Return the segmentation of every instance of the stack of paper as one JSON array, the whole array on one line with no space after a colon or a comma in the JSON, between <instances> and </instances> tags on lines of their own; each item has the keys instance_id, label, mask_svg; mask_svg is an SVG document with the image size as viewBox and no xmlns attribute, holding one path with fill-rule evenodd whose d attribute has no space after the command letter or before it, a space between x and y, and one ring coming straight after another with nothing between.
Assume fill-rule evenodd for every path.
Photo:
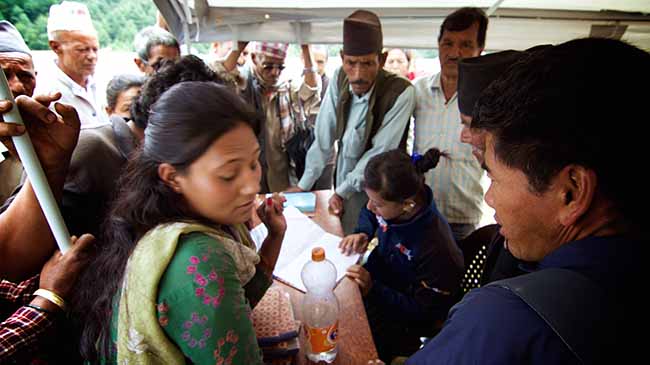
<instances>
[{"instance_id":1,"label":"stack of paper","mask_svg":"<svg viewBox=\"0 0 650 365\"><path fill-rule=\"evenodd\" d=\"M284 209L284 213L287 223L287 228L278 260L274 272L276 278L302 291L306 291L300 276L302 268L311 258L311 252L313 247L324 247L326 254L326 259L330 260L335 266L337 271L337 282L343 278L348 267L356 263L360 257L359 253L348 256L343 255L339 250L338 245L342 238L326 232L308 217L300 212L297 208L290 206ZM262 223L250 232L259 250L261 244L268 234L266 227Z\"/></svg>"}]
</instances>

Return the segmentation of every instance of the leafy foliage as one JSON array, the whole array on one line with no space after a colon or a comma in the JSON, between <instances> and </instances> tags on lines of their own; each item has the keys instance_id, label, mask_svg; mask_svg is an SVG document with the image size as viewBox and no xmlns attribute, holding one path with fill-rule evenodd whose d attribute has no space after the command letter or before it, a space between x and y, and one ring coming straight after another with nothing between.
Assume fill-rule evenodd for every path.
<instances>
[{"instance_id":1,"label":"leafy foliage","mask_svg":"<svg viewBox=\"0 0 650 365\"><path fill-rule=\"evenodd\" d=\"M75 0L87 4L97 31L101 48L110 47L117 50L132 50L132 44L133 38L138 31L146 26L154 24L156 17L156 8L152 0ZM60 0L1 0L0 5L0 19L6 19L13 23L23 36L29 47L34 50L44 50L49 49L46 30L49 7L53 4L62 2Z\"/></svg>"}]
</instances>

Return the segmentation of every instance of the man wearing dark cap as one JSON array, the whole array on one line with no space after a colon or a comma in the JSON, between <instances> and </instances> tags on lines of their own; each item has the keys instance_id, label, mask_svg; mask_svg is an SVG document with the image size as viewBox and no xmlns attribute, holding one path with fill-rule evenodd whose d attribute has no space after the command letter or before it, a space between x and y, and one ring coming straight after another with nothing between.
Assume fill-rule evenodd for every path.
<instances>
[{"instance_id":1,"label":"man wearing dark cap","mask_svg":"<svg viewBox=\"0 0 650 365\"><path fill-rule=\"evenodd\" d=\"M479 162L483 164L484 141L480 132L471 130L470 127L474 105L482 92L488 87L490 83L500 75L510 66L525 54L524 52L509 50L478 57L470 58L462 60L458 63L458 105L460 113L462 128L460 136L460 142L472 145L472 152Z\"/></svg>"},{"instance_id":2,"label":"man wearing dark cap","mask_svg":"<svg viewBox=\"0 0 650 365\"><path fill-rule=\"evenodd\" d=\"M15 98L21 95L32 96L36 83L36 76L30 50L17 30L12 24L7 21L3 20L0 23L0 66L4 72L9 84L9 87ZM0 144L0 194L0 203L4 202L16 188L20 182L21 177L23 170L20 161L16 158L9 154L4 145Z\"/></svg>"},{"instance_id":3,"label":"man wearing dark cap","mask_svg":"<svg viewBox=\"0 0 650 365\"><path fill-rule=\"evenodd\" d=\"M338 153L335 166L335 192L330 199L329 208L331 212L342 217L344 234L352 233L357 223L360 210L368 201L362 187L364 169L369 159L379 153L405 145L407 125L415 104L415 91L408 81L382 69L386 55L382 54L383 38L380 20L375 13L358 9L344 20L342 66L334 72L316 121L315 139L307 155L305 172L298 185L299 190L310 190L323 171L330 153L338 140Z\"/></svg>"},{"instance_id":4,"label":"man wearing dark cap","mask_svg":"<svg viewBox=\"0 0 650 365\"><path fill-rule=\"evenodd\" d=\"M470 128L474 106L481 93L496 79L521 58L525 57L532 49L524 52L509 50L472 58L463 59L458 64L458 103L462 127L459 141L472 146L472 152L481 165L483 164L485 145L484 133L479 130ZM521 262L512 256L508 249L503 236L498 233L500 226L496 224L492 224L483 227L471 233L459 243L465 257L466 271L461 284L463 295L472 289L480 287L497 280L518 276L524 272L520 268Z\"/></svg>"},{"instance_id":5,"label":"man wearing dark cap","mask_svg":"<svg viewBox=\"0 0 650 365\"><path fill-rule=\"evenodd\" d=\"M415 132L414 151L422 154L430 148L435 147L450 153L451 163L442 164L425 174L426 182L432 189L436 203L440 211L447 219L457 240L464 238L475 229L482 216L483 189L480 183L483 171L473 156L471 147L463 144L458 139L461 129L457 101L458 63L461 59L479 56L484 49L488 20L484 12L477 8L461 8L448 15L442 23L438 37L438 43L441 72L433 76L419 79L415 84L417 99L414 115L415 119Z\"/></svg>"},{"instance_id":6,"label":"man wearing dark cap","mask_svg":"<svg viewBox=\"0 0 650 365\"><path fill-rule=\"evenodd\" d=\"M460 138L461 143L472 144L472 152L481 164L483 163L483 154L485 149L485 145L484 137L480 130L470 128L473 112L474 105L483 91L497 78L516 62L532 53L548 48L551 45L539 45L523 51L508 50L494 53L483 56L464 59L458 63L458 103L462 127Z\"/></svg>"}]
</instances>

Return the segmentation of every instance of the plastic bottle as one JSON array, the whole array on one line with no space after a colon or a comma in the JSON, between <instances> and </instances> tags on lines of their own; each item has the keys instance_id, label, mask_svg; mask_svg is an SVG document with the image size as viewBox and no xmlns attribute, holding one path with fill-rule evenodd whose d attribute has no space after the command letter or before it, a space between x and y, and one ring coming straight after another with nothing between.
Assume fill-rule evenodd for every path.
<instances>
[{"instance_id":1,"label":"plastic bottle","mask_svg":"<svg viewBox=\"0 0 650 365\"><path fill-rule=\"evenodd\" d=\"M320 247L315 247L312 251L312 260L305 264L301 273L301 278L307 290L302 306L305 331L307 339L307 357L314 362L324 361L330 364L337 357L337 351L339 303L333 291L336 283L336 268L330 261L325 259L325 250Z\"/></svg>"}]
</instances>

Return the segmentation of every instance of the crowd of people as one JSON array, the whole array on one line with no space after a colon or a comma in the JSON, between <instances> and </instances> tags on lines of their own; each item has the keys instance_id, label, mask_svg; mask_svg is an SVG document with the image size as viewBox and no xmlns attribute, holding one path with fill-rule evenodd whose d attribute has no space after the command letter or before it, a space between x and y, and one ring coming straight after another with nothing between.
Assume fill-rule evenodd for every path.
<instances>
[{"instance_id":1,"label":"crowd of people","mask_svg":"<svg viewBox=\"0 0 650 365\"><path fill-rule=\"evenodd\" d=\"M326 75L327 47L300 44L303 71L300 79L282 79L288 44L256 41L212 45L217 56L207 62L193 55L182 55L176 38L159 24L143 29L133 38L139 75L117 74L108 85L105 100L99 100L93 76L100 44L86 5L66 0L50 8L47 29L50 48L56 55L53 72L36 72L29 47L11 22L0 21L0 64L16 101L0 100L0 116L18 107L25 126L0 121L0 139L5 147L0 160L0 364L132 364L263 364L250 314L271 284L287 225L283 214L284 192L332 189L327 210L340 218L345 236L339 245L344 254L370 252L366 262L349 267L346 276L358 284L380 360L410 364L529 364L620 363L637 354L642 312L635 294L640 288L644 212L648 204L641 179L631 176L641 165L647 126L643 121L644 89L650 82L650 54L619 40L592 38L484 55L489 20L481 8L458 8L444 19L437 35L441 72L416 79L410 50L384 48L381 20L373 11L357 10L343 20L342 66ZM72 249L61 255L10 138L28 133L71 235ZM257 251L249 234L254 214L268 227L269 235ZM495 210L496 224L478 229L483 199ZM486 171L492 183L485 193L479 181ZM257 194L272 193L259 207Z\"/></svg>"}]
</instances>

